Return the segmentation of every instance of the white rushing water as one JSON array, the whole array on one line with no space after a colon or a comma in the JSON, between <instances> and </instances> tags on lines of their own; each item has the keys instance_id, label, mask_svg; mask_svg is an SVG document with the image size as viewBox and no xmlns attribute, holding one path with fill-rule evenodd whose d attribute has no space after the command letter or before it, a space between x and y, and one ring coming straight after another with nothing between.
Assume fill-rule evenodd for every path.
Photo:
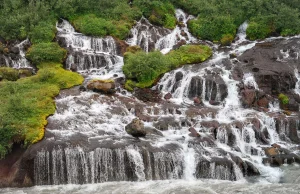
<instances>
[{"instance_id":1,"label":"white rushing water","mask_svg":"<svg viewBox=\"0 0 300 194\"><path fill-rule=\"evenodd\" d=\"M14 46L18 51L18 53L13 59L11 56L7 56L3 55L5 62L5 64L6 66L18 69L23 68L27 68L31 69L32 67L30 63L25 57L26 51L24 47L26 46L24 45L30 45L30 43L29 39L26 39L24 40L18 44Z\"/></svg>"}]
</instances>

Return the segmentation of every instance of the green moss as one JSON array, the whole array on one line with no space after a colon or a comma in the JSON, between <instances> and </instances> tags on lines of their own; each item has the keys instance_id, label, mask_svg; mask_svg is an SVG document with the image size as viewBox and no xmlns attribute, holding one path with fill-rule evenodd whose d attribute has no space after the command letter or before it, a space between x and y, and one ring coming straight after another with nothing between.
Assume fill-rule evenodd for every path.
<instances>
[{"instance_id":1,"label":"green moss","mask_svg":"<svg viewBox=\"0 0 300 194\"><path fill-rule=\"evenodd\" d=\"M0 77L4 80L13 81L17 81L15 80L19 79L19 70L13 68L7 67L0 67Z\"/></svg>"},{"instance_id":2,"label":"green moss","mask_svg":"<svg viewBox=\"0 0 300 194\"><path fill-rule=\"evenodd\" d=\"M46 62L62 63L65 57L66 57L67 51L59 46L57 43L51 42L53 43L40 43L32 45L28 50L26 54L26 58L27 58L35 64L37 65L38 64Z\"/></svg>"},{"instance_id":3,"label":"green moss","mask_svg":"<svg viewBox=\"0 0 300 194\"><path fill-rule=\"evenodd\" d=\"M138 87L143 88L152 86L157 80L158 82L159 77L165 73L182 65L187 64L199 63L204 61L209 58L212 54L211 48L206 46L200 45L185 45L176 50L169 52L166 56L157 51L148 53L141 51L136 52L132 53L129 52L125 53L125 63L123 67L123 71L126 76L127 80L125 88L131 91L134 87Z\"/></svg>"},{"instance_id":4,"label":"green moss","mask_svg":"<svg viewBox=\"0 0 300 194\"><path fill-rule=\"evenodd\" d=\"M60 89L68 88L83 83L83 78L79 74L64 70L61 64L51 63L46 63L38 65L39 70L36 75L29 77L20 79L14 82L9 81L0 83L0 157L3 157L10 149L14 142L24 142L26 146L37 142L43 138L44 134L44 127L47 123L46 118L55 112L55 108L54 97L59 94Z\"/></svg>"},{"instance_id":5,"label":"green moss","mask_svg":"<svg viewBox=\"0 0 300 194\"><path fill-rule=\"evenodd\" d=\"M230 46L230 45L234 39L234 37L230 34L225 34L227 35L223 35L222 39L220 41L221 45L224 46Z\"/></svg>"},{"instance_id":6,"label":"green moss","mask_svg":"<svg viewBox=\"0 0 300 194\"><path fill-rule=\"evenodd\" d=\"M289 99L288 96L287 96L284 94L280 93L278 96L278 98L283 105L285 105L289 103Z\"/></svg>"}]
</instances>

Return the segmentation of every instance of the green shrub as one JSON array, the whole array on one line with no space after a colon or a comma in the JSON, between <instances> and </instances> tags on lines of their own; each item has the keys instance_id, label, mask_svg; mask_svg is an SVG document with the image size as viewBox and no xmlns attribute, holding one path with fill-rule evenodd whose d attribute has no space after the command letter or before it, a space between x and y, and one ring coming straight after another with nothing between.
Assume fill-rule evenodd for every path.
<instances>
[{"instance_id":1,"label":"green shrub","mask_svg":"<svg viewBox=\"0 0 300 194\"><path fill-rule=\"evenodd\" d=\"M11 81L15 81L19 79L19 70L13 68L7 67L0 67L0 77L5 80Z\"/></svg>"},{"instance_id":2,"label":"green shrub","mask_svg":"<svg viewBox=\"0 0 300 194\"><path fill-rule=\"evenodd\" d=\"M289 99L288 96L287 96L284 94L280 93L278 96L278 98L283 105L285 105L289 103Z\"/></svg>"},{"instance_id":3,"label":"green shrub","mask_svg":"<svg viewBox=\"0 0 300 194\"><path fill-rule=\"evenodd\" d=\"M38 43L46 42L50 42L54 39L56 31L55 24L55 22L41 21L38 25L37 24L29 34L30 38L30 41L35 44Z\"/></svg>"},{"instance_id":4,"label":"green shrub","mask_svg":"<svg viewBox=\"0 0 300 194\"><path fill-rule=\"evenodd\" d=\"M267 37L269 35L270 31L268 27L268 26L254 22L250 22L248 27L246 31L247 36L250 40L263 39Z\"/></svg>"},{"instance_id":5,"label":"green shrub","mask_svg":"<svg viewBox=\"0 0 300 194\"><path fill-rule=\"evenodd\" d=\"M220 41L222 46L230 46L230 45L234 39L234 37L230 34L225 34L227 35L223 35L222 39Z\"/></svg>"},{"instance_id":6,"label":"green shrub","mask_svg":"<svg viewBox=\"0 0 300 194\"><path fill-rule=\"evenodd\" d=\"M98 17L92 14L91 15L87 15L81 16L74 20L73 23L76 29L86 35L99 36L104 36L112 34L116 31L116 28L111 21L101 18Z\"/></svg>"},{"instance_id":7,"label":"green shrub","mask_svg":"<svg viewBox=\"0 0 300 194\"><path fill-rule=\"evenodd\" d=\"M204 61L209 58L212 54L210 47L199 45L185 45L176 50L169 52L166 56L157 51L148 53L141 51L136 52L133 48L133 53L127 52L125 54L125 58L124 62L123 71L126 76L127 80L125 88L132 91L134 87L138 87L143 88L152 86L159 78L163 74L166 72L185 64L199 63ZM128 50L132 50L130 47Z\"/></svg>"},{"instance_id":8,"label":"green shrub","mask_svg":"<svg viewBox=\"0 0 300 194\"><path fill-rule=\"evenodd\" d=\"M38 64L46 62L51 62L62 63L65 57L66 57L67 51L59 46L57 43L39 43L31 46L28 50L26 54L26 58L27 58L35 64Z\"/></svg>"},{"instance_id":9,"label":"green shrub","mask_svg":"<svg viewBox=\"0 0 300 194\"><path fill-rule=\"evenodd\" d=\"M188 27L190 28L191 33L201 39L205 39L213 41L219 41L225 36L230 36L234 37L236 33L237 26L234 24L234 20L229 16L224 16L220 15L222 16L215 16L211 18L209 17L203 18L199 17L198 19L192 20L188 23Z\"/></svg>"}]
</instances>

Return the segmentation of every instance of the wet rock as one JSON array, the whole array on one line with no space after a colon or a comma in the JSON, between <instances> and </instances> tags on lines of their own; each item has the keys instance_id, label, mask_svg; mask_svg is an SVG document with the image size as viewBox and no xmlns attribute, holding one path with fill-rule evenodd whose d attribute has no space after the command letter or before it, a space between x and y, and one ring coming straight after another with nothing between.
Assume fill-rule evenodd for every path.
<instances>
[{"instance_id":1,"label":"wet rock","mask_svg":"<svg viewBox=\"0 0 300 194\"><path fill-rule=\"evenodd\" d=\"M167 93L164 97L165 100L168 100L172 98L172 94L171 93Z\"/></svg>"},{"instance_id":2,"label":"wet rock","mask_svg":"<svg viewBox=\"0 0 300 194\"><path fill-rule=\"evenodd\" d=\"M174 117L171 117L167 116L165 117L161 117L157 120L159 121L154 122L154 127L159 130L164 131L168 130L169 128L170 127L174 129L179 129L180 127L180 123L177 121L176 121Z\"/></svg>"},{"instance_id":3,"label":"wet rock","mask_svg":"<svg viewBox=\"0 0 300 194\"><path fill-rule=\"evenodd\" d=\"M73 72L77 72L77 64L76 66L73 62L70 67L70 70Z\"/></svg>"},{"instance_id":4,"label":"wet rock","mask_svg":"<svg viewBox=\"0 0 300 194\"><path fill-rule=\"evenodd\" d=\"M11 52L17 55L18 53L19 55L20 49L19 48L15 46L15 47L10 48L10 52Z\"/></svg>"},{"instance_id":5,"label":"wet rock","mask_svg":"<svg viewBox=\"0 0 300 194\"><path fill-rule=\"evenodd\" d=\"M134 119L133 119L131 123L128 124L125 128L125 130L126 132L134 137L142 137L146 136L147 133L144 127L144 125L142 121L137 118L136 118Z\"/></svg>"},{"instance_id":6,"label":"wet rock","mask_svg":"<svg viewBox=\"0 0 300 194\"><path fill-rule=\"evenodd\" d=\"M145 102L160 102L161 98L161 94L159 90L154 90L147 88L135 88L134 92L134 96L140 100L144 101Z\"/></svg>"},{"instance_id":7,"label":"wet rock","mask_svg":"<svg viewBox=\"0 0 300 194\"><path fill-rule=\"evenodd\" d=\"M115 84L114 80L94 80L90 81L87 85L87 89L92 90L95 92L98 92L107 94L111 94L115 93Z\"/></svg>"},{"instance_id":8,"label":"wet rock","mask_svg":"<svg viewBox=\"0 0 300 194\"><path fill-rule=\"evenodd\" d=\"M277 149L281 148L281 146L275 143L271 145L273 148Z\"/></svg>"},{"instance_id":9,"label":"wet rock","mask_svg":"<svg viewBox=\"0 0 300 194\"><path fill-rule=\"evenodd\" d=\"M264 149L266 155L269 156L274 156L279 154L279 152L277 148L271 147L272 148L268 148Z\"/></svg>"},{"instance_id":10,"label":"wet rock","mask_svg":"<svg viewBox=\"0 0 300 194\"><path fill-rule=\"evenodd\" d=\"M280 165L286 164L299 163L300 161L300 157L298 155L294 154L281 154L266 158L263 158L263 163L266 164L270 164L270 166L275 167L282 166Z\"/></svg>"},{"instance_id":11,"label":"wet rock","mask_svg":"<svg viewBox=\"0 0 300 194\"><path fill-rule=\"evenodd\" d=\"M202 100L200 98L196 97L193 99L195 105L202 105Z\"/></svg>"},{"instance_id":12,"label":"wet rock","mask_svg":"<svg viewBox=\"0 0 300 194\"><path fill-rule=\"evenodd\" d=\"M264 98L260 98L257 102L257 104L259 107L268 108L269 106L269 101L266 97L262 97Z\"/></svg>"},{"instance_id":13,"label":"wet rock","mask_svg":"<svg viewBox=\"0 0 300 194\"><path fill-rule=\"evenodd\" d=\"M79 88L79 90L84 92L85 91L87 90L85 86L81 85Z\"/></svg>"},{"instance_id":14,"label":"wet rock","mask_svg":"<svg viewBox=\"0 0 300 194\"><path fill-rule=\"evenodd\" d=\"M248 89L246 88L242 90L241 93L241 100L244 107L251 107L255 101L256 99L256 91L253 89Z\"/></svg>"},{"instance_id":15,"label":"wet rock","mask_svg":"<svg viewBox=\"0 0 300 194\"><path fill-rule=\"evenodd\" d=\"M287 109L291 111L295 111L298 112L299 110L299 105L294 98L289 98L289 102L287 106Z\"/></svg>"},{"instance_id":16,"label":"wet rock","mask_svg":"<svg viewBox=\"0 0 300 194\"><path fill-rule=\"evenodd\" d=\"M188 129L190 133L189 135L193 137L200 137L200 134L197 132L195 128L192 127Z\"/></svg>"},{"instance_id":17,"label":"wet rock","mask_svg":"<svg viewBox=\"0 0 300 194\"><path fill-rule=\"evenodd\" d=\"M236 53L230 53L229 55L230 59L236 58L237 57Z\"/></svg>"},{"instance_id":18,"label":"wet rock","mask_svg":"<svg viewBox=\"0 0 300 194\"><path fill-rule=\"evenodd\" d=\"M176 82L180 81L180 79L181 81L183 77L183 73L180 71L178 72L176 72L175 77Z\"/></svg>"},{"instance_id":19,"label":"wet rock","mask_svg":"<svg viewBox=\"0 0 300 194\"><path fill-rule=\"evenodd\" d=\"M221 102L212 100L211 100L208 102L212 105L217 106L221 104Z\"/></svg>"}]
</instances>

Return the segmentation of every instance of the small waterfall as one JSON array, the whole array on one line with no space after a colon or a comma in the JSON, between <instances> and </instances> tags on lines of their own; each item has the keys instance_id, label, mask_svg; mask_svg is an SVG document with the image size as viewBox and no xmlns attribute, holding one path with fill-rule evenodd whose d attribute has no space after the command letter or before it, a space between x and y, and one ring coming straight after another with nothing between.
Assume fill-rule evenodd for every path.
<instances>
[{"instance_id":1,"label":"small waterfall","mask_svg":"<svg viewBox=\"0 0 300 194\"><path fill-rule=\"evenodd\" d=\"M161 38L170 33L170 30L160 27L152 25L147 19L143 17L140 21L138 21L136 25L131 29L130 33L130 37L126 42L131 46L139 45L145 52L149 52L154 49L155 49L155 43Z\"/></svg>"},{"instance_id":2,"label":"small waterfall","mask_svg":"<svg viewBox=\"0 0 300 194\"><path fill-rule=\"evenodd\" d=\"M140 150L130 146L124 149L120 149L96 148L94 151L86 152L80 147L78 146L74 148L68 147L63 149L61 148L55 148L51 151L40 150L34 160L34 176L36 185L65 184L73 184L96 183L111 181L135 181L154 180L177 179L182 178L182 160L180 154L164 152L150 152L146 150Z\"/></svg>"},{"instance_id":3,"label":"small waterfall","mask_svg":"<svg viewBox=\"0 0 300 194\"><path fill-rule=\"evenodd\" d=\"M296 67L294 71L295 75L295 76L297 80L296 85L294 90L297 95L300 95L300 76L299 72L297 68Z\"/></svg>"},{"instance_id":4,"label":"small waterfall","mask_svg":"<svg viewBox=\"0 0 300 194\"><path fill-rule=\"evenodd\" d=\"M198 40L190 34L187 27L187 22L195 17L191 16L192 15L187 16L181 9L176 9L175 15L180 24L176 26L174 30L169 34L165 36L160 38L156 43L155 45L155 49L160 50L161 50L161 52L165 54L171 50L175 45L181 42L183 44L194 43L198 42Z\"/></svg>"},{"instance_id":5,"label":"small waterfall","mask_svg":"<svg viewBox=\"0 0 300 194\"><path fill-rule=\"evenodd\" d=\"M4 60L5 62L5 66L14 68L18 69L23 68L31 69L32 67L30 63L25 57L26 51L26 47L27 47L31 44L29 40L30 39L25 39L25 40L18 44L14 46L16 51L18 51L18 54L14 53L12 57L11 55L7 56L3 55Z\"/></svg>"},{"instance_id":6,"label":"small waterfall","mask_svg":"<svg viewBox=\"0 0 300 194\"><path fill-rule=\"evenodd\" d=\"M58 35L57 33L58 42L69 51L68 57L66 61L66 67L69 69L75 70L81 73L84 73L100 75L105 75L109 74L111 76L114 74L118 74L123 75L122 70L123 63L123 59L120 55L122 54L118 50L116 41L112 37L108 36L103 38L92 37L86 36L80 33L75 32L75 30L69 22L63 19L60 23L57 23Z\"/></svg>"}]
</instances>

